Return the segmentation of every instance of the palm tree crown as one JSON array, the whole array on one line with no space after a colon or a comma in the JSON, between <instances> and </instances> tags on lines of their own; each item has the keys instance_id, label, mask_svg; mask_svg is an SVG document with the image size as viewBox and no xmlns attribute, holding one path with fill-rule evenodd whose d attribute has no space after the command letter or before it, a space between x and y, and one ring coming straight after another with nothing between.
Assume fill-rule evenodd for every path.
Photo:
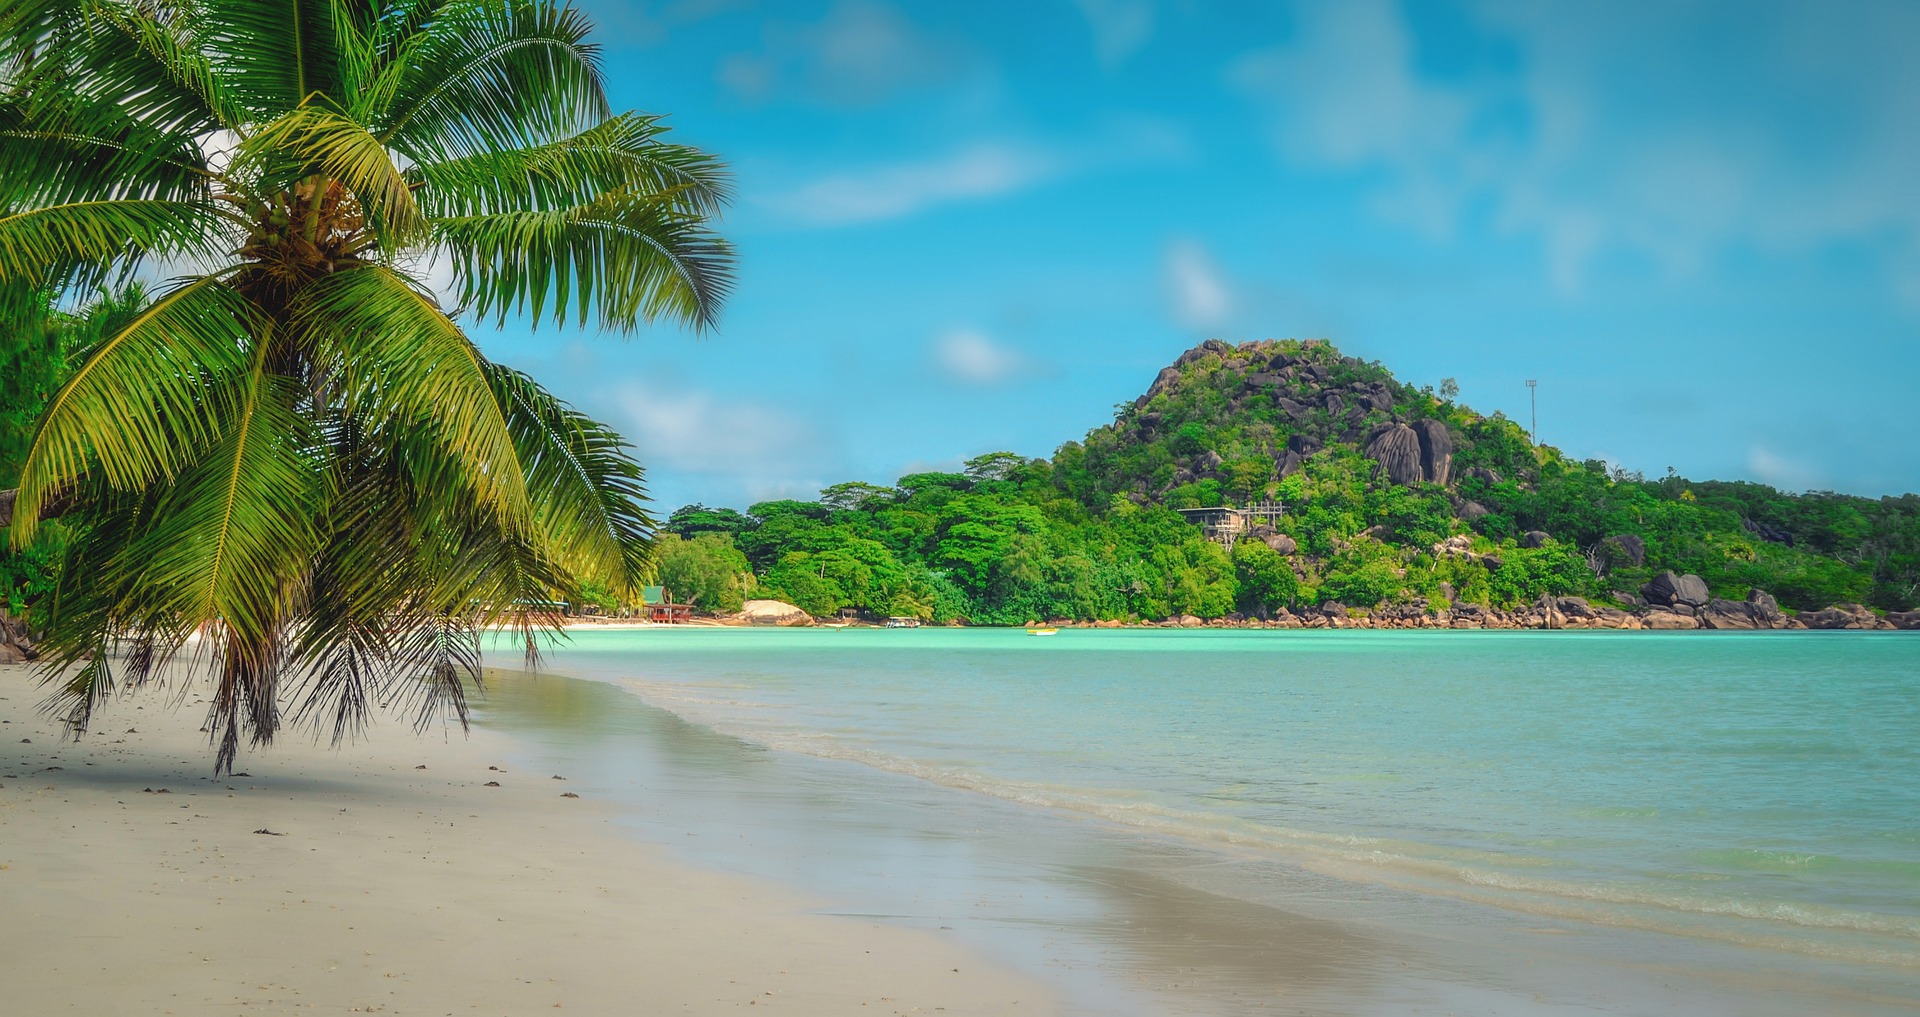
<instances>
[{"instance_id":1,"label":"palm tree crown","mask_svg":"<svg viewBox=\"0 0 1920 1017\"><path fill-rule=\"evenodd\" d=\"M280 728L284 678L294 711L342 738L378 704L411 702L421 724L448 707L465 722L464 686L478 676L477 628L513 618L532 642L542 605L596 583L624 593L646 576L649 527L639 468L618 436L480 353L455 318L519 316L628 332L660 316L708 328L729 285L733 253L708 225L727 197L723 166L698 150L665 142L659 118L609 111L586 21L569 6L544 0L10 0L0 14L0 314L55 290L78 295L134 273L174 276L128 322L78 353L76 372L48 404L21 468L11 539L23 545L60 505L80 506L63 579L43 622L56 703L78 731L115 688L142 681L190 641L217 678L211 721L219 768L231 769L241 734L263 744ZM454 298L444 309L427 277L437 266Z\"/></svg>"}]
</instances>

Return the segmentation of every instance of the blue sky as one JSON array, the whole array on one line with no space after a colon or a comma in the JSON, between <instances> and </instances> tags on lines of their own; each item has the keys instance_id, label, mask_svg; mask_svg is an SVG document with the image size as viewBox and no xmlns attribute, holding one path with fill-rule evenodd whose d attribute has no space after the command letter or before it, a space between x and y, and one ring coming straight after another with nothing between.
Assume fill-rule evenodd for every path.
<instances>
[{"instance_id":1,"label":"blue sky","mask_svg":"<svg viewBox=\"0 0 1920 1017\"><path fill-rule=\"evenodd\" d=\"M642 451L660 507L807 495L842 479L882 482L1000 448L1038 456L1104 422L1182 350L1203 338L1325 337L1419 385L1456 377L1467 404L1526 419L1526 378L1538 378L1542 440L1636 469L1878 495L1920 489L1914 391L1920 374L1920 3L1282 3L1181 0L583 2L599 23L615 106L669 114L678 139L721 154L736 171L738 197L721 228L741 249L739 285L717 331L703 337L662 325L627 340L568 330L482 329L483 345L624 432Z\"/></svg>"}]
</instances>

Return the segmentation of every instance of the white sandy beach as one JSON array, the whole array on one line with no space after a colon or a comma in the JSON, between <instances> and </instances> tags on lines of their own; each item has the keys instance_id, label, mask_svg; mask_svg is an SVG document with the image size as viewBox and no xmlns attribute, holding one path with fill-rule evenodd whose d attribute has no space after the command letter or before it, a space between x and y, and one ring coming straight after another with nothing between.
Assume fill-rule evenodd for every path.
<instances>
[{"instance_id":1,"label":"white sandy beach","mask_svg":"<svg viewBox=\"0 0 1920 1017\"><path fill-rule=\"evenodd\" d=\"M42 695L24 667L0 669L0 1008L9 1014L527 1014L561 1009L594 1014L718 1012L1044 1014L1055 1010L1047 987L994 967L940 934L809 912L816 904L781 888L689 867L614 832L609 809L588 798L563 798L569 784L551 774L506 771L511 744L497 732L421 736L389 719L367 740L336 752L295 733L267 752L242 754L238 776L213 780L199 705L174 710L160 693L111 703L85 741L67 743L35 708Z\"/></svg>"}]
</instances>

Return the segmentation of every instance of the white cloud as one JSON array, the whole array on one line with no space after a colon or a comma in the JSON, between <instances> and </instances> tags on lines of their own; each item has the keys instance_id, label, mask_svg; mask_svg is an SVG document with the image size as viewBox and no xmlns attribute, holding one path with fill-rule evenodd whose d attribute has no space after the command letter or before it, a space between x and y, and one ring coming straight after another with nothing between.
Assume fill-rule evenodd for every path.
<instances>
[{"instance_id":1,"label":"white cloud","mask_svg":"<svg viewBox=\"0 0 1920 1017\"><path fill-rule=\"evenodd\" d=\"M820 225L837 225L898 218L938 204L987 198L1018 191L1055 176L1063 170L1062 162L1048 151L999 143L980 143L936 158L877 167L825 177L770 200L794 218Z\"/></svg>"},{"instance_id":2,"label":"white cloud","mask_svg":"<svg viewBox=\"0 0 1920 1017\"><path fill-rule=\"evenodd\" d=\"M1120 65L1149 42L1154 34L1156 12L1153 0L1074 0L1092 33L1096 53L1102 64L1110 69Z\"/></svg>"},{"instance_id":3,"label":"white cloud","mask_svg":"<svg viewBox=\"0 0 1920 1017\"><path fill-rule=\"evenodd\" d=\"M1756 445L1749 449L1747 465L1752 474L1763 482L1786 491L1793 492L1810 490L1823 486L1823 478L1820 471L1804 463L1790 459L1762 446Z\"/></svg>"},{"instance_id":4,"label":"white cloud","mask_svg":"<svg viewBox=\"0 0 1920 1017\"><path fill-rule=\"evenodd\" d=\"M1218 268L1204 247L1196 242L1182 240L1169 245L1165 259L1164 278L1171 297L1176 318L1187 328L1197 331L1216 329L1223 325L1232 308L1232 299Z\"/></svg>"},{"instance_id":5,"label":"white cloud","mask_svg":"<svg viewBox=\"0 0 1920 1017\"><path fill-rule=\"evenodd\" d=\"M1248 54L1230 66L1227 81L1264 111L1276 149L1291 164L1310 170L1367 175L1377 214L1446 243L1464 216L1485 210L1495 228L1540 239L1544 270L1562 294L1578 294L1594 258L1613 251L1639 256L1675 280L1702 272L1721 253L1741 246L1795 253L1835 242L1867 241L1883 249L1885 281L1891 293L1920 293L1920 137L1910 126L1920 114L1920 65L1902 55L1920 28L1920 6L1895 4L1836 11L1826 5L1785 3L1749 12L1710 5L1646 5L1623 17L1620 9L1485 1L1468 8L1476 30L1519 53L1520 59L1436 78L1417 70L1414 36L1399 5L1382 0L1301 5L1292 41ZM1737 44L1700 52L1697 39L1723 34L1729 17L1741 21Z\"/></svg>"},{"instance_id":6,"label":"white cloud","mask_svg":"<svg viewBox=\"0 0 1920 1017\"><path fill-rule=\"evenodd\" d=\"M1187 137L1178 126L1162 120L1136 117L1110 120L1093 133L1073 141L980 140L940 155L881 164L835 173L782 190L774 190L761 200L793 221L818 226L836 226L902 218L939 205L1007 196L1073 175L1132 166L1176 162L1189 156Z\"/></svg>"},{"instance_id":7,"label":"white cloud","mask_svg":"<svg viewBox=\"0 0 1920 1017\"><path fill-rule=\"evenodd\" d=\"M961 382L974 385L994 385L1009 381L1031 368L1031 361L1021 353L1001 345L977 330L962 328L943 333L932 343L931 352L936 363L946 375Z\"/></svg>"},{"instance_id":8,"label":"white cloud","mask_svg":"<svg viewBox=\"0 0 1920 1017\"><path fill-rule=\"evenodd\" d=\"M820 430L807 418L760 402L728 400L704 390L682 388L664 389L637 380L608 392L608 400L625 418L622 433L633 443L643 463L689 474L729 477L754 490L807 489L828 458Z\"/></svg>"}]
</instances>

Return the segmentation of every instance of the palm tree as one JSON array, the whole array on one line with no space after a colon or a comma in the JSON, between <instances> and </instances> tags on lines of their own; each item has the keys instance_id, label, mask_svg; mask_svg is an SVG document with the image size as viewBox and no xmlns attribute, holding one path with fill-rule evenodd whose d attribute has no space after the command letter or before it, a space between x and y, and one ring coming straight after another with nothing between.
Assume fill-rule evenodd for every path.
<instances>
[{"instance_id":1,"label":"palm tree","mask_svg":"<svg viewBox=\"0 0 1920 1017\"><path fill-rule=\"evenodd\" d=\"M732 251L708 226L727 196L723 166L698 150L665 142L658 117L610 113L585 18L551 0L6 0L0 23L0 301L11 311L55 288L72 300L131 274L173 276L128 323L77 354L73 376L49 402L21 466L10 534L18 547L63 506L80 507L61 585L43 619L53 707L79 731L115 690L145 681L184 649L215 678L210 720L218 771L231 770L242 734L263 745L282 727L281 703L337 740L359 730L375 706L410 706L422 726L449 710L466 723L465 687L478 679L480 627L512 621L528 641L554 621L536 607L573 595L584 582L631 592L650 568L642 473L618 435L482 355L455 319L517 316L626 332L661 317L707 328L730 283ZM427 280L437 265L455 298L444 308Z\"/></svg>"}]
</instances>

